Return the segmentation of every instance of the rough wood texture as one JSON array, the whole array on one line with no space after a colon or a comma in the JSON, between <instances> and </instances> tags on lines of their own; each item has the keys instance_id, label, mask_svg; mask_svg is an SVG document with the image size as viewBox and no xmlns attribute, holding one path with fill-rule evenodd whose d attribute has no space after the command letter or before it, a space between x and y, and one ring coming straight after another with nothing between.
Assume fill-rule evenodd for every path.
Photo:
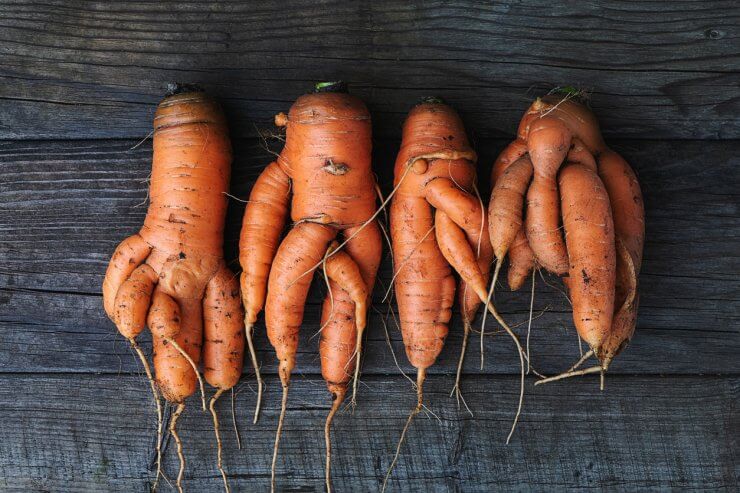
<instances>
[{"instance_id":1,"label":"rough wood texture","mask_svg":"<svg viewBox=\"0 0 740 493\"><path fill-rule=\"evenodd\" d=\"M471 345L463 382L464 396L476 415L473 419L448 396L461 341L458 321L426 387L427 405L440 419L419 417L410 431L390 491L467 492L502 491L738 491L740 355L740 174L740 87L739 8L733 1L631 2L570 2L559 5L537 0L482 5L478 2L296 1L284 7L272 2L81 2L9 0L0 7L0 447L0 491L148 492L153 469L154 407L138 363L101 310L100 284L109 255L122 239L139 228L144 216L151 141L135 145L150 132L154 109L168 81L199 82L224 103L236 142L231 194L242 200L280 142L270 137L272 117L318 80L345 79L373 112L375 138L374 167L387 193L404 114L422 96L441 95L461 111L480 157L481 189L486 190L490 163L508 141L531 98L561 84L588 88L609 142L637 168L647 203L647 234L638 332L632 345L613 363L604 394L593 377L534 388L530 379L521 423L510 446L503 445L516 406L518 361L508 337L498 334L486 338L486 366L479 371L477 343ZM335 420L335 491L377 491L414 398L411 386L401 375L382 329L387 313L382 286L375 293L359 405ZM279 487L292 491L323 491L323 424L329 401L317 362L318 305L323 289L318 282L309 299L279 465ZM227 396L220 403L228 469L234 491L266 491L279 396L273 355L260 322L256 342L269 384L262 419L256 428L249 419L254 401L249 374L242 381L236 410L245 449L236 451ZM547 309L533 324L532 359L547 374L565 369L578 355L577 339L564 296L537 278L536 312ZM186 491L220 491L210 420L193 403L180 423L188 459ZM527 319L528 289L516 294L501 287L496 297L501 310L514 324ZM226 257L234 260L243 204L232 199L227 222ZM390 343L402 369L409 372L396 324L387 318ZM168 442L167 473L177 470L172 444ZM381 267L381 286L391 279L389 261Z\"/></svg>"},{"instance_id":2,"label":"rough wood texture","mask_svg":"<svg viewBox=\"0 0 740 493\"><path fill-rule=\"evenodd\" d=\"M579 380L547 387L528 388L527 405L511 445L504 444L518 395L518 378L510 376L470 378L465 396L476 417L458 410L454 399L447 396L452 377L430 377L426 392L428 407L437 417L420 415L411 428L390 487L392 491L469 492L544 490L595 491L663 491L667 490L736 491L739 379L710 377L610 377L607 381L608 391L600 394L596 381ZM10 492L41 491L100 491L147 492L152 476L154 432L153 407L143 379L132 376L57 375L44 378L5 375L1 380L0 489ZM392 457L398 435L415 398L410 384L399 377L371 377L353 416L347 410L335 419L334 483L337 492L377 491ZM320 378L297 379L289 405L278 467L281 491L323 492L323 423L328 407L328 394ZM273 434L279 408L279 381L269 378L262 420L256 427L251 425L251 409L255 396L245 389L238 395L236 409L244 450L237 451L227 395L219 403L227 469L235 491L267 491ZM186 491L220 491L221 480L216 469L211 420L193 404L179 422L188 465ZM166 450L165 472L172 477L178 469L171 439Z\"/></svg>"},{"instance_id":3,"label":"rough wood texture","mask_svg":"<svg viewBox=\"0 0 740 493\"><path fill-rule=\"evenodd\" d=\"M285 7L269 0L242 2L117 2L113 5L94 2L57 2L4 2L0 15L0 41L4 47L0 75L0 138L39 138L142 137L149 132L151 116L168 80L206 83L226 104L235 135L253 134L252 122L267 122L317 80L345 78L370 105L378 134L397 136L409 103L429 94L445 97L464 113L472 128L484 136L509 135L532 96L558 85L577 85L593 91L593 101L608 134L641 138L739 138L740 128L736 115L740 109L737 36L740 12L733 0L684 2L569 2L557 5L541 0L502 3L361 1L351 2L302 0Z\"/></svg>"}]
</instances>

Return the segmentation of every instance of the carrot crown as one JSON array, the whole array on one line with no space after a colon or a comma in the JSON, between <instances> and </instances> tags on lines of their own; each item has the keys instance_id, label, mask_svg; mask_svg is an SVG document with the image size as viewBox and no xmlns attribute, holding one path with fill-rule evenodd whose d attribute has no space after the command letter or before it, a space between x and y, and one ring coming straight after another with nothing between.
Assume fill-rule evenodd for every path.
<instances>
[{"instance_id":1,"label":"carrot crown","mask_svg":"<svg viewBox=\"0 0 740 493\"><path fill-rule=\"evenodd\" d=\"M348 93L348 87L345 82L340 80L341 81L334 81L320 82L315 85L314 89L314 93L322 93L326 92L333 93Z\"/></svg>"}]
</instances>

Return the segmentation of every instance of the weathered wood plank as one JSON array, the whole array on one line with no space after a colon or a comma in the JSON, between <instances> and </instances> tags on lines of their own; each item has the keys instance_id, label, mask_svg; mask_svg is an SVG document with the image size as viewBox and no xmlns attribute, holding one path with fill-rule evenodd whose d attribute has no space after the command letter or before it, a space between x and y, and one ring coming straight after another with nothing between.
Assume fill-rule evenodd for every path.
<instances>
[{"instance_id":1,"label":"weathered wood plank","mask_svg":"<svg viewBox=\"0 0 740 493\"><path fill-rule=\"evenodd\" d=\"M236 135L253 135L252 121L265 123L318 80L341 78L348 80L373 110L377 134L397 137L405 110L420 97L435 94L449 99L466 117L480 136L501 136L511 133L531 98L557 85L579 85L593 92L593 105L607 133L638 138L739 138L740 126L736 117L740 106L740 52L736 41L740 10L732 0L693 2L565 2L556 6L540 0L483 5L477 2L299 1L284 9L271 2L117 2L115 6L93 2L32 2L24 0L4 3L0 18L0 102L0 138L57 138L142 137L149 132L151 115L167 81L180 80L204 84L224 101Z\"/></svg>"},{"instance_id":2,"label":"weathered wood plank","mask_svg":"<svg viewBox=\"0 0 740 493\"><path fill-rule=\"evenodd\" d=\"M92 142L20 142L0 144L0 159L3 163L0 190L0 324L5 335L0 340L0 368L6 371L138 372L138 365L105 317L98 292L109 256L119 241L139 228L145 211L146 183L150 162L149 142L130 152L134 142L96 141ZM641 177L648 209L648 236L642 280L642 305L637 339L613 365L614 373L738 373L740 342L740 292L738 246L740 228L737 195L738 142L696 142L618 141L616 145L635 165ZM539 277L535 310L550 310L534 322L531 344L537 367L549 373L559 371L577 356L577 341L566 302L556 290L546 287ZM246 198L251 184L269 157L255 141L237 141L232 194ZM366 371L369 375L397 371L386 342L380 315L374 313L368 333ZM309 338L318 328L318 306L323 290L318 282L309 299L299 361L300 371L317 374L316 339ZM514 373L517 361L507 339L487 337L486 351L489 356L485 372ZM515 323L525 321L529 304L528 291L513 294L504 289L497 297L501 309ZM376 168L387 192L390 180L389 164L398 143L381 140L376 147ZM461 326L455 321L448 343L435 371L450 372L454 368L460 345ZM232 200L227 236L228 258L234 258L243 204ZM483 177L487 165L505 141L478 141ZM260 329L257 342L267 372L274 372L274 356ZM407 368L398 332L391 318L388 322L393 347L402 365ZM479 372L477 343L472 345L465 371ZM386 286L391 279L390 262L383 264L380 279ZM385 313L382 287L375 293L376 309Z\"/></svg>"},{"instance_id":3,"label":"weathered wood plank","mask_svg":"<svg viewBox=\"0 0 740 493\"><path fill-rule=\"evenodd\" d=\"M392 491L469 492L556 489L574 491L663 491L667 490L732 491L737 490L738 430L737 400L740 381L736 378L698 377L610 377L605 393L599 393L593 381L576 380L547 387L530 388L521 421L510 445L504 445L519 391L517 377L472 378L465 396L476 416L471 417L447 395L451 377L430 377L425 394L429 409L439 418L419 416L412 426L390 486ZM145 492L152 475L154 432L153 405L144 380L133 376L62 375L44 377L3 375L0 379L0 487L5 491L110 491ZM346 411L335 419L334 485L337 491L376 491L388 467L401 429L414 398L410 384L399 377L370 378L353 415ZM278 465L279 487L292 491L323 491L323 423L329 404L324 384L316 379L297 379L293 383ZM279 381L270 377L261 421L254 427L250 419L255 397L245 389L237 396L236 415L245 448L238 452L231 424L228 396L219 404L225 452L224 459L233 491L267 491L274 429L279 408ZM210 418L193 405L182 417L180 427L187 460L186 491L220 490ZM166 448L165 470L171 477L178 470L172 440Z\"/></svg>"}]
</instances>

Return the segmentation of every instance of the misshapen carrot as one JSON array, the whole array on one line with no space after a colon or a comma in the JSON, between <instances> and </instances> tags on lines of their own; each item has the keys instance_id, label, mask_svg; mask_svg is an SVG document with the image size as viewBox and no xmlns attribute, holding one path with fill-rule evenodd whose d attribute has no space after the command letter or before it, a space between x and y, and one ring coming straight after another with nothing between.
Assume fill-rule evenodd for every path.
<instances>
[{"instance_id":1,"label":"misshapen carrot","mask_svg":"<svg viewBox=\"0 0 740 493\"><path fill-rule=\"evenodd\" d=\"M143 329L145 319L152 330L156 379L164 397L179 406L169 426L177 443L181 463L177 485L179 489L185 467L181 443L175 429L177 418L183 412L185 399L195 392L199 378L197 367L203 347L203 304L209 300L208 289L219 277L230 276L223 260L223 231L230 174L231 150L226 123L218 104L203 93L188 86L173 86L170 95L160 103L154 118L153 161L149 193L150 203L144 223L139 233L125 240L114 253L103 284L104 307L122 333L131 340ZM241 374L241 353L237 351L225 364L232 366L232 373ZM221 322L226 314L218 313L212 319Z\"/></svg>"},{"instance_id":2,"label":"misshapen carrot","mask_svg":"<svg viewBox=\"0 0 740 493\"><path fill-rule=\"evenodd\" d=\"M613 231L609 240L603 235L607 230L590 232L594 235L583 240L610 244L615 253L614 267L609 267L612 255L584 263L600 269L612 270L613 287L607 288L609 296L593 293L584 295L582 279L574 275L572 257L570 261L570 275L567 284L573 299L574 315L579 333L593 348L568 372L537 382L542 383L572 376L599 372L603 375L612 359L628 342L634 331L639 298L637 281L641 262L644 237L644 212L639 184L629 165L615 152L607 147L601 135L597 120L588 107L580 101L580 93L567 89L564 94L551 94L535 101L520 122L517 142L526 142L526 147L533 160L536 178L539 165L550 171L559 167L563 160L580 166L568 165L574 169L568 172L565 186L563 179L564 170L560 171L559 193L564 207L568 196L572 214L593 214L603 216L603 211L586 209L602 202L605 188L610 203ZM553 243L541 253L545 246L530 235L529 239L538 260L545 259L547 255L560 256L560 247ZM574 371L589 355L597 355L601 366ZM555 216L551 204L539 211L530 202L526 211L527 218L547 210L548 217ZM563 186L574 187L594 201L576 204L573 190L564 190ZM539 200L551 200L551 189L545 193L530 187L528 194ZM579 184L593 179L591 173L599 177L600 186L591 191ZM613 312L608 321L604 317L607 301L613 303ZM588 176L588 180L573 179L574 174ZM598 313L598 317L582 316L577 313ZM554 220L550 218L539 223L554 225ZM570 240L575 245L582 250L584 244ZM584 225L578 227L578 231L588 231ZM574 253L568 245L569 258Z\"/></svg>"},{"instance_id":3,"label":"misshapen carrot","mask_svg":"<svg viewBox=\"0 0 740 493\"><path fill-rule=\"evenodd\" d=\"M359 355L364 323L356 320L357 309L349 309L361 292L371 293L380 259L381 249L380 234L375 221L376 211L375 181L371 168L371 125L369 113L360 100L347 94L343 83L317 84L317 92L302 96L293 104L288 115L279 114L275 123L286 128L285 145L275 164L267 168L253 190L246 212L240 243L247 325L253 324L264 300L267 335L277 354L283 394L281 412L273 453L271 488L275 489L275 470L292 369L295 367L299 328L302 323L305 301L315 268L328 265L326 272L331 281L322 323L322 370L334 400L326 428L346 391L352 364ZM295 225L278 247L278 241L288 209ZM327 249L340 233L343 237L341 245L327 253ZM333 268L343 263L347 277ZM330 259L339 254L337 261ZM347 267L350 261L355 267Z\"/></svg>"},{"instance_id":4,"label":"misshapen carrot","mask_svg":"<svg viewBox=\"0 0 740 493\"><path fill-rule=\"evenodd\" d=\"M560 173L560 185L562 201L563 221L569 257L569 286L573 307L573 318L578 332L582 339L586 341L597 355L611 328L614 304L616 259L612 213L608 195L597 173L579 164L568 164Z\"/></svg>"},{"instance_id":5,"label":"misshapen carrot","mask_svg":"<svg viewBox=\"0 0 740 493\"><path fill-rule=\"evenodd\" d=\"M252 189L243 219L239 244L239 259L242 270L240 279L241 293L245 311L245 332L258 388L258 393L253 422L257 422L262 401L263 384L252 337L254 325L265 304L270 267L280 242L281 236L287 220L290 198L290 179L277 163L273 162L263 170Z\"/></svg>"},{"instance_id":6,"label":"misshapen carrot","mask_svg":"<svg viewBox=\"0 0 740 493\"><path fill-rule=\"evenodd\" d=\"M454 110L439 100L432 97L413 108L404 123L402 144L395 165L395 193L391 207L391 232L393 252L396 261L394 279L402 333L408 359L417 370L417 404L409 416L384 483L385 487L400 453L400 448L412 419L421 409L426 371L434 362L442 349L448 330L455 290L454 269L472 292L482 301L487 301L487 279L493 252L488 237L485 207L474 194L476 177L475 164L477 157L469 145L462 122ZM471 318L469 307L462 307L465 317ZM434 228L434 236L428 234Z\"/></svg>"}]
</instances>

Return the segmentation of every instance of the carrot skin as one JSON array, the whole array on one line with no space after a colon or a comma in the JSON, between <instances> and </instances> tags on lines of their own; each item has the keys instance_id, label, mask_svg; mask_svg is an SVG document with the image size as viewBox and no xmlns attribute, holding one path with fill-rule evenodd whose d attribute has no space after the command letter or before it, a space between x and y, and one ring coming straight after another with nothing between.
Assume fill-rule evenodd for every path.
<instances>
[{"instance_id":1,"label":"carrot skin","mask_svg":"<svg viewBox=\"0 0 740 493\"><path fill-rule=\"evenodd\" d=\"M534 254L530 248L523 228L520 228L508 252L510 264L507 276L508 283L512 291L516 291L522 287L535 265L535 259Z\"/></svg>"},{"instance_id":2,"label":"carrot skin","mask_svg":"<svg viewBox=\"0 0 740 493\"><path fill-rule=\"evenodd\" d=\"M265 319L268 337L276 352L279 363L279 375L284 386L288 384L291 373L295 365L295 358L298 347L298 336L303 317L306 297L313 277L310 272L311 268L320 263L329 244L336 235L336 230L327 226L313 223L301 223L294 227L282 242L273 261L269 279L265 313Z\"/></svg>"},{"instance_id":3,"label":"carrot skin","mask_svg":"<svg viewBox=\"0 0 740 493\"><path fill-rule=\"evenodd\" d=\"M455 291L455 281L449 265L443 256L433 235L428 234L433 226L432 209L423 197L396 196L391 205L391 236L394 254L395 286L400 322L406 353L410 363L417 368L427 368L433 364L441 351L448 333L448 324L451 317Z\"/></svg>"},{"instance_id":4,"label":"carrot skin","mask_svg":"<svg viewBox=\"0 0 740 493\"><path fill-rule=\"evenodd\" d=\"M216 275L207 283L203 304L204 335L203 358L203 370L206 381L211 385L221 390L227 390L236 385L242 373L243 367L245 339L243 310L240 300L239 284L237 278L224 264Z\"/></svg>"},{"instance_id":5,"label":"carrot skin","mask_svg":"<svg viewBox=\"0 0 740 493\"><path fill-rule=\"evenodd\" d=\"M641 266L645 232L645 218L644 204L638 180L634 172L627 162L616 152L608 150L600 154L598 160L598 168L599 174L609 195L610 201L614 215L615 234L619 237L632 256L636 271L639 275Z\"/></svg>"},{"instance_id":6,"label":"carrot skin","mask_svg":"<svg viewBox=\"0 0 740 493\"><path fill-rule=\"evenodd\" d=\"M569 257L569 285L573 309L573 316L578 334L597 352L611 330L614 305L616 258L612 214L607 193L598 175L591 170L579 164L569 164L560 173L560 187L562 199L563 219Z\"/></svg>"},{"instance_id":7,"label":"carrot skin","mask_svg":"<svg viewBox=\"0 0 740 493\"><path fill-rule=\"evenodd\" d=\"M164 339L177 337L181 329L180 323L181 319L180 309L176 301L160 289L156 288L152 296L152 300L147 319L147 324L150 329L152 336Z\"/></svg>"},{"instance_id":8,"label":"carrot skin","mask_svg":"<svg viewBox=\"0 0 740 493\"><path fill-rule=\"evenodd\" d=\"M240 281L242 297L245 309L247 323L254 325L259 314L264 308L270 267L280 242L281 236L287 220L290 197L290 179L275 161L265 168L252 188L243 218L239 244L239 259L242 270Z\"/></svg>"},{"instance_id":9,"label":"carrot skin","mask_svg":"<svg viewBox=\"0 0 740 493\"><path fill-rule=\"evenodd\" d=\"M157 277L153 269L144 263L136 268L118 290L115 301L114 319L121 334L128 339L134 339L146 327L146 318L149 307L150 301Z\"/></svg>"},{"instance_id":10,"label":"carrot skin","mask_svg":"<svg viewBox=\"0 0 740 493\"><path fill-rule=\"evenodd\" d=\"M506 255L523 225L523 217L524 195L533 173L532 163L527 156L523 156L509 166L495 182L489 203L488 223L490 239L495 257L501 260Z\"/></svg>"},{"instance_id":11,"label":"carrot skin","mask_svg":"<svg viewBox=\"0 0 740 493\"><path fill-rule=\"evenodd\" d=\"M146 243L137 233L127 238L120 243L114 252L107 268L102 288L105 311L110 319L115 321L115 302L116 296L121 286L136 268L144 261L151 251L151 246Z\"/></svg>"}]
</instances>

